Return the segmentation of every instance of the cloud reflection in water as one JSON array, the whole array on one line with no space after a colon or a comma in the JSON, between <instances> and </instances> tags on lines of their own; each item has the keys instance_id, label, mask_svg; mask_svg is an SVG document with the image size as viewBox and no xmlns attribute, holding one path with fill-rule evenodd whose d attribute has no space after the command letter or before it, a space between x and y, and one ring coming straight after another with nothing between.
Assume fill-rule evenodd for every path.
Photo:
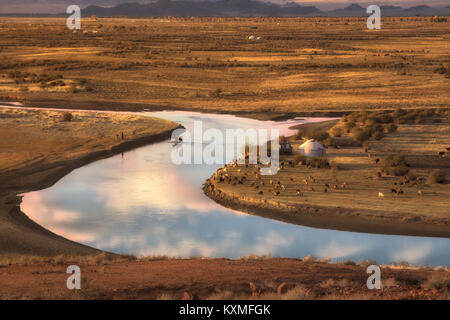
<instances>
[{"instance_id":1,"label":"cloud reflection in water","mask_svg":"<svg viewBox=\"0 0 450 320\"><path fill-rule=\"evenodd\" d=\"M359 260L370 258L380 263L407 261L414 263L437 265L450 265L450 239L365 234L317 229L293 225L240 213L222 207L205 196L200 186L219 166L196 165L188 166L176 166L171 163L170 156L171 145L167 142L161 142L93 163L70 173L51 188L25 194L21 208L33 220L54 232L72 240L112 252L142 255L193 256L224 257L235 258L249 254L289 257L302 257L308 254L340 260L350 259ZM234 128L267 127L275 124L225 115L210 115L176 112L160 112L151 114L179 122L189 129L194 117L204 121L205 128L214 126L229 128L231 123ZM296 122L275 123L286 133L287 127Z\"/></svg>"}]
</instances>

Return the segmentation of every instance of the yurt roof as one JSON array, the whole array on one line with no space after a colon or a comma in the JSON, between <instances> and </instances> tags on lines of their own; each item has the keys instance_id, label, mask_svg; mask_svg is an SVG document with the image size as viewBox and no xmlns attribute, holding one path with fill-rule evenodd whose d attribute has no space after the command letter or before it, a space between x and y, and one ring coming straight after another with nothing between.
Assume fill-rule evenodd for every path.
<instances>
[{"instance_id":1,"label":"yurt roof","mask_svg":"<svg viewBox=\"0 0 450 320\"><path fill-rule=\"evenodd\" d=\"M310 139L299 146L299 149L304 149L305 151L316 150L321 150L325 149L321 144L313 139Z\"/></svg>"}]
</instances>

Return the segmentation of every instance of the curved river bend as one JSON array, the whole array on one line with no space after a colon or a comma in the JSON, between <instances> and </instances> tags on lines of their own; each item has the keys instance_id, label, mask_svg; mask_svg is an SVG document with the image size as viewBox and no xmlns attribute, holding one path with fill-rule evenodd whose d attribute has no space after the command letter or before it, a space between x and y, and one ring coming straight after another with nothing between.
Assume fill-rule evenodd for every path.
<instances>
[{"instance_id":1,"label":"curved river bend","mask_svg":"<svg viewBox=\"0 0 450 320\"><path fill-rule=\"evenodd\" d=\"M97 248L116 253L157 256L189 257L196 256L237 258L248 254L267 255L278 257L302 257L308 254L318 257L329 257L334 261L349 259L357 261L369 258L381 263L408 261L415 264L430 265L450 265L450 239L367 234L309 228L244 214L222 207L205 196L201 189L202 184L220 165L174 165L170 157L172 145L166 141L147 146L87 165L72 172L50 188L25 194L21 208L30 218L50 230L66 238ZM283 122L259 121L227 115L215 115L187 112L153 112L145 114L175 121L190 129L194 120L203 120L203 128L266 128L275 126L280 128L280 134L287 134L289 126L307 121L318 121L323 119L290 120ZM197 142L194 147L201 147Z\"/></svg>"}]
</instances>

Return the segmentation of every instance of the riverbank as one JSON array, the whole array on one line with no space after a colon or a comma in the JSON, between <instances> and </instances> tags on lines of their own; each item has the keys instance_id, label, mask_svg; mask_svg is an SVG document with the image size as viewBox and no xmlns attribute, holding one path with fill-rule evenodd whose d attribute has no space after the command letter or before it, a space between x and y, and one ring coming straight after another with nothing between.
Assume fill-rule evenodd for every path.
<instances>
[{"instance_id":1,"label":"riverbank","mask_svg":"<svg viewBox=\"0 0 450 320\"><path fill-rule=\"evenodd\" d=\"M301 259L266 258L262 257L247 257L235 260L225 259L187 259L149 258L135 259L131 257L113 258L103 254L96 257L80 259L59 257L45 261L39 259L8 265L3 264L0 270L2 285L0 289L0 299L157 299L161 300L176 299L287 299L291 300L300 299L449 299L450 279L450 272L448 268L411 267L406 265L388 266L381 266L381 290L369 290L366 285L368 275L366 271L367 266L375 262L365 261L358 264L352 261L335 264L315 260L311 255ZM80 266L82 278L81 289L71 291L66 288L67 275L66 270L67 266L74 263Z\"/></svg>"},{"instance_id":2,"label":"riverbank","mask_svg":"<svg viewBox=\"0 0 450 320\"><path fill-rule=\"evenodd\" d=\"M450 229L448 221L437 220L429 219L421 219L417 220L414 215L405 215L400 213L388 214L384 211L379 211L363 209L356 209L342 208L303 204L290 204L275 200L267 200L255 197L243 195L239 193L231 193L223 192L221 188L210 182L207 182L204 187L204 193L210 198L225 207L261 217L278 220L283 222L305 226L323 229L380 234L386 234L416 236L450 238Z\"/></svg>"},{"instance_id":3,"label":"riverbank","mask_svg":"<svg viewBox=\"0 0 450 320\"><path fill-rule=\"evenodd\" d=\"M35 108L59 108L81 110L114 111L133 112L147 112L170 111L203 112L218 114L230 114L241 117L264 121L272 120L275 121L282 121L299 117L322 117L327 118L340 117L349 113L352 111L320 110L308 111L304 110L296 112L286 112L274 110L260 111L230 110L219 107L215 108L211 107L207 109L203 108L176 106L164 104L159 105L144 103L127 102L105 101L67 101L47 98L43 99L28 98L28 99L21 100L24 107Z\"/></svg>"},{"instance_id":4,"label":"riverbank","mask_svg":"<svg viewBox=\"0 0 450 320\"><path fill-rule=\"evenodd\" d=\"M450 164L446 150L450 143L449 129L450 123L447 112L443 110L427 118L421 118L419 123L408 121L394 125L395 131L390 133L378 123L377 130L382 130L380 139L369 139L362 145L353 139L353 135L347 132L348 122L334 120L296 126L304 135L313 132L317 135L326 136L325 142L330 144L326 150L326 156L318 167L307 163L307 159L298 154L281 156L280 170L274 176L260 176L258 166L241 164L227 165L216 172L205 184L203 190L206 195L223 206L251 214L295 224L319 228L368 233L437 237L450 238L450 220L448 215L449 197L448 178L450 171ZM385 158L394 156L404 162L401 174L388 174L383 163ZM300 136L294 136L289 139L295 151L304 141ZM374 121L370 113L364 113L364 121ZM432 181L438 171L443 181ZM354 122L353 126L365 125Z\"/></svg>"},{"instance_id":5,"label":"riverbank","mask_svg":"<svg viewBox=\"0 0 450 320\"><path fill-rule=\"evenodd\" d=\"M20 209L21 198L18 194L47 188L72 171L91 162L155 142L166 140L179 125L162 119L124 114L85 112L71 112L69 117L67 112L59 111L0 108L0 116L2 124L0 131L0 254L16 254L50 256L61 254L83 255L88 254L98 254L100 251L63 238L43 228L28 218Z\"/></svg>"}]
</instances>

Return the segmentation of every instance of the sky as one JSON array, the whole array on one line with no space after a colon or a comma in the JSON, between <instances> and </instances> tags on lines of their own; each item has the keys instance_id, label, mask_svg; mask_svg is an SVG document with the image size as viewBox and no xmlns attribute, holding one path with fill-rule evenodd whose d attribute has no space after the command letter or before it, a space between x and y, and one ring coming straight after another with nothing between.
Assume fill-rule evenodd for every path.
<instances>
[{"instance_id":1,"label":"sky","mask_svg":"<svg viewBox=\"0 0 450 320\"><path fill-rule=\"evenodd\" d=\"M120 3L133 2L145 3L152 2L152 0L0 0L0 13L63 13L69 4L77 4L83 7L93 4L103 6L113 6ZM406 7L422 4L425 4L436 7L448 5L448 0L383 0L379 1L375 0L330 0L326 1L320 0L291 0L289 1L305 5L314 5L322 10L330 10L344 7L352 3L357 3L363 5L373 4L380 5L396 5ZM281 3L287 3L289 0L266 0L266 2Z\"/></svg>"}]
</instances>

